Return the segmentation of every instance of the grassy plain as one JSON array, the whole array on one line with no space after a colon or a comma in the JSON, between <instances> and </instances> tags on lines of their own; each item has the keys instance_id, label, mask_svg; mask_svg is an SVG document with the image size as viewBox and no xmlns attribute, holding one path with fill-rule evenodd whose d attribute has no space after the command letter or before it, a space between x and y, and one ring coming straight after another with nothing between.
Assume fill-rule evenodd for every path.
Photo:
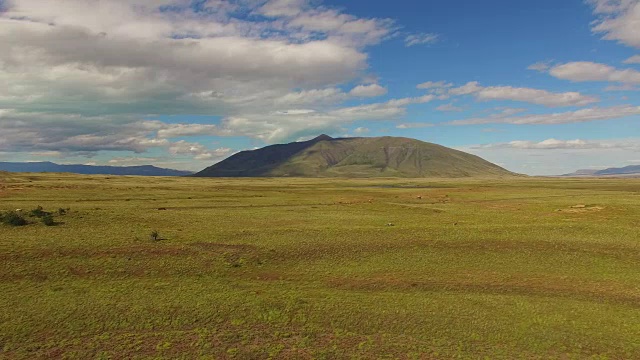
<instances>
[{"instance_id":1,"label":"grassy plain","mask_svg":"<svg viewBox=\"0 0 640 360\"><path fill-rule=\"evenodd\" d=\"M56 358L315 359L563 358L640 359L640 179L399 180L395 179L241 179L153 178L24 174L0 174L0 210L71 208L67 215L54 217L59 224L50 228L38 222L24 227L0 226L0 358L15 359ZM151 230L159 230L161 241L150 241Z\"/></svg>"}]
</instances>

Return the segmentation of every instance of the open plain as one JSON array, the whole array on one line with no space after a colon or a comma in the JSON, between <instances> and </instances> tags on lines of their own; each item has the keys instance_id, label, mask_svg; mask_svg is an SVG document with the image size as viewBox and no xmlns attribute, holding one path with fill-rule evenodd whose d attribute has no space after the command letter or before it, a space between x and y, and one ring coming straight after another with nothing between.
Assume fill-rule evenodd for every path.
<instances>
[{"instance_id":1,"label":"open plain","mask_svg":"<svg viewBox=\"0 0 640 360\"><path fill-rule=\"evenodd\" d=\"M236 179L116 177L55 174L1 174L0 179L0 212L21 209L26 213L39 206L54 213L55 226L46 226L25 214L29 226L0 225L0 358L14 359L57 358L89 359L130 358L300 359L387 358L412 359L465 358L571 358L620 359L640 358L640 179L555 179L527 178L454 180L360 179Z\"/></svg>"}]
</instances>

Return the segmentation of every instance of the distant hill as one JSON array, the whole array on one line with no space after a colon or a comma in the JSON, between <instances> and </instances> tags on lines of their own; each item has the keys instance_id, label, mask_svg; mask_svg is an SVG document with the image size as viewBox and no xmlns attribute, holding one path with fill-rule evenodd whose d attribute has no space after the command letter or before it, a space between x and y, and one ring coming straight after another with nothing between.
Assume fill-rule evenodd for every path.
<instances>
[{"instance_id":1,"label":"distant hill","mask_svg":"<svg viewBox=\"0 0 640 360\"><path fill-rule=\"evenodd\" d=\"M595 176L596 173L601 170L585 169L581 169L572 173L561 175L562 176L571 177L590 176Z\"/></svg>"},{"instance_id":2,"label":"distant hill","mask_svg":"<svg viewBox=\"0 0 640 360\"><path fill-rule=\"evenodd\" d=\"M640 165L633 165L629 166L620 168L610 168L602 170L579 170L573 173L564 175L562 176L596 176L640 176Z\"/></svg>"},{"instance_id":3,"label":"distant hill","mask_svg":"<svg viewBox=\"0 0 640 360\"><path fill-rule=\"evenodd\" d=\"M404 177L408 178L427 177L464 177L487 176L510 176L514 174L477 156L434 144L413 139L396 137L354 138L345 138L333 139L325 134L308 141L274 145L255 150L240 152L193 175L201 177Z\"/></svg>"},{"instance_id":4,"label":"distant hill","mask_svg":"<svg viewBox=\"0 0 640 360\"><path fill-rule=\"evenodd\" d=\"M640 165L632 165L634 166L629 166L621 168L610 168L596 172L595 174L600 176L601 175L640 175Z\"/></svg>"},{"instance_id":5,"label":"distant hill","mask_svg":"<svg viewBox=\"0 0 640 360\"><path fill-rule=\"evenodd\" d=\"M124 167L110 166L74 165L63 165L50 162L0 162L0 171L15 172L59 172L83 174L125 175L152 176L184 176L192 174L192 172L169 169L161 168L149 165Z\"/></svg>"}]
</instances>

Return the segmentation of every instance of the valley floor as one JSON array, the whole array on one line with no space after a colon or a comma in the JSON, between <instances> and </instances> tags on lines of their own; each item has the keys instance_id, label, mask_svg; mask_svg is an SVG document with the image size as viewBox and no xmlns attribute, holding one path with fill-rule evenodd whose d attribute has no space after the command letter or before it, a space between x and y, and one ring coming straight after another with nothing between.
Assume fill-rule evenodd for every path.
<instances>
[{"instance_id":1,"label":"valley floor","mask_svg":"<svg viewBox=\"0 0 640 360\"><path fill-rule=\"evenodd\" d=\"M545 358L640 358L640 179L545 179L519 178L507 180L307 179L234 179L118 177L0 173L0 211L41 207L46 211L70 210L53 216L57 226L47 226L27 216L32 223L22 227L0 226L0 359L93 358L340 359ZM159 241L149 239L153 229L159 232Z\"/></svg>"}]
</instances>

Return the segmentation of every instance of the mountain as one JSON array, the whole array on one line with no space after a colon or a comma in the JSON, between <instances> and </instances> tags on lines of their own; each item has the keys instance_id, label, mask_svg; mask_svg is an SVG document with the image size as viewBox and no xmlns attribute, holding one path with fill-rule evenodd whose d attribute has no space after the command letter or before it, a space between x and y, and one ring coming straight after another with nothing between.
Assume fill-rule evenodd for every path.
<instances>
[{"instance_id":1,"label":"mountain","mask_svg":"<svg viewBox=\"0 0 640 360\"><path fill-rule=\"evenodd\" d=\"M634 165L621 168L610 168L602 170L579 170L573 173L562 175L568 177L584 177L613 176L640 177L640 165Z\"/></svg>"},{"instance_id":2,"label":"mountain","mask_svg":"<svg viewBox=\"0 0 640 360\"><path fill-rule=\"evenodd\" d=\"M169 169L155 167L150 165L122 167L112 166L73 165L62 165L49 162L0 162L0 171L17 172L49 172L66 173L89 174L120 175L157 176L182 176L191 175L192 172Z\"/></svg>"},{"instance_id":3,"label":"mountain","mask_svg":"<svg viewBox=\"0 0 640 360\"><path fill-rule=\"evenodd\" d=\"M560 176L567 177L582 177L595 176L596 173L601 170L585 169L581 169L571 173L562 175Z\"/></svg>"},{"instance_id":4,"label":"mountain","mask_svg":"<svg viewBox=\"0 0 640 360\"><path fill-rule=\"evenodd\" d=\"M407 178L418 177L460 177L483 176L509 176L514 174L479 157L442 146L413 139L396 137L354 138L331 138L325 134L308 141L274 145L255 150L240 152L193 175L200 177L403 177Z\"/></svg>"},{"instance_id":5,"label":"mountain","mask_svg":"<svg viewBox=\"0 0 640 360\"><path fill-rule=\"evenodd\" d=\"M594 174L597 176L612 175L640 175L640 165L631 165L633 166L628 166L621 168L610 168L603 170L598 171Z\"/></svg>"}]
</instances>

